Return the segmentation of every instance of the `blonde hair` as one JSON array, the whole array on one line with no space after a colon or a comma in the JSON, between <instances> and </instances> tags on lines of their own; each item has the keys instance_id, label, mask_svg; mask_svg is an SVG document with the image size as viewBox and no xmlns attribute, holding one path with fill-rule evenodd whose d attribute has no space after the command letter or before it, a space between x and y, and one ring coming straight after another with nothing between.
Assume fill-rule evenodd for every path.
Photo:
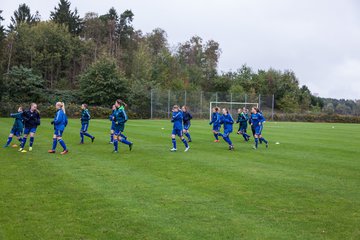
<instances>
[{"instance_id":1,"label":"blonde hair","mask_svg":"<svg viewBox=\"0 0 360 240\"><path fill-rule=\"evenodd\" d=\"M57 102L56 105L60 106L60 107L63 111L66 115L65 106L64 102Z\"/></svg>"}]
</instances>

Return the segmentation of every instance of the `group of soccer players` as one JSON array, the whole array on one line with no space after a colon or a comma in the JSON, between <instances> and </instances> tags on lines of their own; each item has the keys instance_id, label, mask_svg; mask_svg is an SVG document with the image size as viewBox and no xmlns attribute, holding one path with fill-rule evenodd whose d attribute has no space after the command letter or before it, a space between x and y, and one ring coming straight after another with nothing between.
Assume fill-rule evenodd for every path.
<instances>
[{"instance_id":1,"label":"group of soccer players","mask_svg":"<svg viewBox=\"0 0 360 240\"><path fill-rule=\"evenodd\" d=\"M33 145L37 128L40 124L40 114L37 108L37 104L32 103L29 109L24 111L22 107L19 107L17 113L12 113L10 116L16 119L15 120L4 148L9 147L12 141L13 137L16 137L20 143L19 152L26 153L25 146L28 136L30 136L30 143L28 151L33 151ZM114 152L118 153L118 142L128 145L130 150L132 149L133 143L127 140L127 138L123 133L127 119L128 119L125 109L126 104L121 100L116 100L112 110L113 110L109 118L111 122L111 139L110 143L114 145ZM63 155L68 153L69 151L62 137L66 127L67 127L68 121L65 109L65 105L62 101L55 104L56 111L54 119L50 122L54 126L54 130L52 148L47 152L52 154L56 153L57 144L59 143L64 150L59 153ZM90 138L93 144L95 137L88 133L89 122L91 117L87 104L81 104L81 116L80 120L81 124L80 133L80 144L84 144L84 136ZM12 147L17 147L19 146L13 143Z\"/></svg>"},{"instance_id":2,"label":"group of soccer players","mask_svg":"<svg viewBox=\"0 0 360 240\"><path fill-rule=\"evenodd\" d=\"M250 137L247 133L248 122L251 126L251 128L255 142L254 149L258 149L259 140L261 144L263 141L266 145L266 148L268 148L268 141L262 137L263 123L264 125L265 119L258 107L252 107L250 117L248 113L248 109L244 108L238 110L238 118L236 123L239 123L239 126L237 134L242 135L245 141L249 141ZM220 113L220 108L214 107L212 111L211 121L210 121L209 125L213 125L212 131L215 138L214 142L219 142L219 136L221 136L229 146L229 150L235 150L232 142L230 139L230 135L233 131L233 127L234 121L232 117L227 108L222 108L222 116ZM220 132L221 125L223 125L223 133Z\"/></svg>"},{"instance_id":3,"label":"group of soccer players","mask_svg":"<svg viewBox=\"0 0 360 240\"><path fill-rule=\"evenodd\" d=\"M258 107L252 107L250 117L247 110L245 107L238 110L238 118L236 123L239 123L239 128L237 134L241 134L247 143L251 137L247 133L248 122L250 124L254 139L255 142L254 149L258 149L258 144L264 142L268 149L268 142L262 135L263 126L265 119ZM185 153L190 149L188 142L191 142L191 139L189 131L190 125L190 121L192 117L188 110L188 106L183 106L181 110L180 110L178 105L174 105L172 110L173 112L171 122L173 122L172 139L173 148L169 150L173 152L177 151L176 142L176 134L181 139L185 146ZM233 144L230 138L230 135L233 131L233 127L234 121L228 109L224 108L220 111L220 107L214 107L212 110L211 120L208 125L212 125L212 131L215 138L214 142L219 142L219 136L223 138L228 145L230 150L234 150ZM220 132L221 126L223 126L223 133ZM184 133L187 137L188 141L183 137Z\"/></svg>"},{"instance_id":4,"label":"group of soccer players","mask_svg":"<svg viewBox=\"0 0 360 240\"><path fill-rule=\"evenodd\" d=\"M29 109L24 111L22 107L18 107L18 112L11 115L15 120L7 141L4 147L8 147L12 141L14 135L20 143L19 151L24 153L28 136L30 136L29 151L32 151L37 128L40 124L40 115L37 109L37 104L32 103ZM237 134L242 135L245 141L249 141L250 137L247 133L248 122L250 124L255 143L254 149L258 149L258 144L264 142L267 149L268 145L268 141L262 137L263 123L266 121L261 112L257 107L252 107L250 116L246 107L238 110L238 117L236 123L239 123L239 128ZM174 105L172 109L172 116L173 128L171 138L173 147L169 150L176 153L177 149L176 136L180 138L185 147L185 152L189 151L190 147L189 144L192 140L189 132L192 116L187 106L182 106ZM112 108L112 112L108 119L111 121L110 136L110 142L114 147L113 153L118 153L118 146L119 142L129 146L131 152L133 145L124 134L125 125L128 119L125 109L128 105L118 98ZM212 110L211 120L208 125L212 125L212 131L215 138L214 142L219 142L219 136L223 138L228 145L230 150L235 150L229 135L233 132L233 124L235 123L228 109L224 107L220 112L220 108L214 107ZM65 109L65 105L62 101L55 104L56 111L54 119L50 122L54 127L53 142L52 147L47 153L55 153L58 142L64 150L59 154L66 155L69 151L62 137L68 122ZM84 144L84 136L90 138L93 144L95 137L88 133L89 122L91 117L87 104L81 104L81 115L80 144ZM223 133L219 131L223 125ZM12 147L18 147L15 143ZM187 139L183 138L185 134Z\"/></svg>"}]
</instances>

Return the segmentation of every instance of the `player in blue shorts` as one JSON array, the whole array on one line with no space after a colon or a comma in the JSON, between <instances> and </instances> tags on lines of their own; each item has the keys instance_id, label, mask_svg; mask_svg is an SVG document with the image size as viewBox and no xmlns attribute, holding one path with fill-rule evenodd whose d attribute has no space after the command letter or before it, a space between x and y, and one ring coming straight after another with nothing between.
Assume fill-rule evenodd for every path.
<instances>
[{"instance_id":1,"label":"player in blue shorts","mask_svg":"<svg viewBox=\"0 0 360 240\"><path fill-rule=\"evenodd\" d=\"M232 142L229 137L233 130L233 127L234 121L232 117L227 108L223 108L222 111L223 115L221 116L220 123L223 124L224 128L224 133L219 133L219 135L223 137L223 139L227 142L229 146L229 150L234 150L234 146L233 146Z\"/></svg>"},{"instance_id":2,"label":"player in blue shorts","mask_svg":"<svg viewBox=\"0 0 360 240\"><path fill-rule=\"evenodd\" d=\"M24 135L19 151L24 153L27 152L24 148L27 140L27 138L30 134L30 140L29 151L32 151L32 147L34 142L34 138L37 128L40 124L40 115L38 110L37 109L37 104L33 103L32 103L29 110L23 112L22 117L24 124Z\"/></svg>"},{"instance_id":3,"label":"player in blue shorts","mask_svg":"<svg viewBox=\"0 0 360 240\"><path fill-rule=\"evenodd\" d=\"M171 135L173 147L170 151L175 152L177 151L176 140L175 138L177 134L185 145L185 151L186 153L189 149L189 146L186 140L183 136L183 115L181 111L180 112L179 107L178 105L174 105L172 110L173 114L172 117L171 122L173 122L173 126L172 135Z\"/></svg>"},{"instance_id":4,"label":"player in blue shorts","mask_svg":"<svg viewBox=\"0 0 360 240\"><path fill-rule=\"evenodd\" d=\"M133 146L133 143L128 141L123 137L122 136L122 132L124 131L126 120L127 122L128 118L124 110L124 106L126 105L122 100L118 99L115 103L115 110L113 114L114 128L114 153L118 153L118 141L125 144L129 146L129 150L131 151Z\"/></svg>"},{"instance_id":5,"label":"player in blue shorts","mask_svg":"<svg viewBox=\"0 0 360 240\"><path fill-rule=\"evenodd\" d=\"M84 136L86 136L90 138L93 144L95 137L88 133L89 122L91 118L90 113L88 109L88 108L87 104L82 104L81 106L82 110L81 115L81 124L80 135L81 139L80 144L84 144Z\"/></svg>"},{"instance_id":6,"label":"player in blue shorts","mask_svg":"<svg viewBox=\"0 0 360 240\"><path fill-rule=\"evenodd\" d=\"M262 137L263 124L265 121L265 119L258 108L257 107L253 107L251 111L251 124L254 128L255 133L254 136L255 140L255 144L254 149L257 149L259 140L265 143L266 144L266 148L268 148L268 141Z\"/></svg>"},{"instance_id":7,"label":"player in blue shorts","mask_svg":"<svg viewBox=\"0 0 360 240\"><path fill-rule=\"evenodd\" d=\"M17 136L16 137L21 144L22 140L21 136L23 132L23 122L22 118L23 108L20 106L17 113L13 113L9 115L12 117L16 119L15 120L12 128L9 135L7 142L4 147L8 147L10 144L12 140L13 136ZM12 147L18 147L15 143Z\"/></svg>"},{"instance_id":8,"label":"player in blue shorts","mask_svg":"<svg viewBox=\"0 0 360 240\"><path fill-rule=\"evenodd\" d=\"M191 137L189 131L190 125L191 127L191 122L192 116L188 109L188 108L185 104L182 108L183 120L183 132L188 139L188 142L192 142Z\"/></svg>"},{"instance_id":9,"label":"player in blue shorts","mask_svg":"<svg viewBox=\"0 0 360 240\"><path fill-rule=\"evenodd\" d=\"M236 122L237 123L239 123L239 128L237 134L241 134L243 137L245 141L249 141L250 137L247 133L247 123L249 119L248 115L247 114L245 106L244 108L240 109L238 109L238 118Z\"/></svg>"},{"instance_id":10,"label":"player in blue shorts","mask_svg":"<svg viewBox=\"0 0 360 240\"><path fill-rule=\"evenodd\" d=\"M212 131L214 135L215 139L214 142L219 142L219 138L218 138L221 126L220 122L220 118L219 109L218 107L214 107L212 110L211 122L210 120L209 125L213 125Z\"/></svg>"},{"instance_id":11,"label":"player in blue shorts","mask_svg":"<svg viewBox=\"0 0 360 240\"><path fill-rule=\"evenodd\" d=\"M63 102L57 102L55 106L57 111L53 121L50 123L55 126L54 127L53 143L52 148L51 150L48 150L48 153L55 153L58 141L63 148L63 151L59 154L64 155L68 153L68 150L65 143L62 138L63 133L68 122L65 110L65 106Z\"/></svg>"}]
</instances>

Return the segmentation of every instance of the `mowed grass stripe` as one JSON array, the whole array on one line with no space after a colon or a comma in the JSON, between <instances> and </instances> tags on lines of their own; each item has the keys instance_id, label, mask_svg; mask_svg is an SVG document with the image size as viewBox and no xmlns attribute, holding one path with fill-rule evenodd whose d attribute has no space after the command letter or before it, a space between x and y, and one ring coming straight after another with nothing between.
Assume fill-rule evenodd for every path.
<instances>
[{"instance_id":1,"label":"mowed grass stripe","mask_svg":"<svg viewBox=\"0 0 360 240\"><path fill-rule=\"evenodd\" d=\"M79 127L77 121L71 121L65 133L64 137L72 152L67 156L49 155L37 152L51 147L51 129L39 130L39 136L35 143L36 152L22 155L6 148L6 153L9 157L16 156L19 161L9 170L14 171L21 162L27 158L37 158L36 164L29 163L29 167L43 169L45 178L51 178L44 173L49 172L59 174L59 178L52 178L53 184L60 184L58 191L66 201L65 207L69 214L78 212L82 219L72 223L77 229L66 229L68 218L61 216L62 221L57 224L48 223L48 229L61 228L64 237L96 239L100 237L139 239L197 239L201 238L234 239L241 237L253 239L274 238L280 239L326 237L335 238L341 236L355 237L358 232L352 228L357 215L353 211L359 203L359 193L354 187L360 181L355 171L349 170L360 167L351 160L352 154L346 155L340 160L342 168L340 174L335 170L339 166L332 151L328 154L317 148L322 144L314 140L314 146L303 140L303 135L293 136L293 130L304 133L314 134L313 126L320 135L333 129L321 124L283 123L267 123L264 133L271 142L280 141L280 145L272 144L270 150L260 149L255 153L251 148L251 144L243 143L239 136L232 135L236 148L236 152L229 152L224 142L214 145L207 121L194 121L191 129L194 141L189 153L182 153L183 145L178 140L179 152L173 154L169 152L171 125L168 121L129 121L126 132L135 143L134 151L130 153L123 145L119 155L111 154L112 147L108 143L109 120L92 120L89 130L97 136L95 144L77 145ZM334 129L343 128L342 137L354 129L339 124ZM97 210L101 221L94 221L88 215ZM296 153L311 152L312 160ZM333 161L334 166L327 167L332 171L325 171L327 161ZM356 153L351 144L339 149L351 149ZM1 188L9 187L12 182L6 182ZM31 233L30 228L25 228L22 233ZM48 207L59 211L55 204ZM289 144L297 137L297 144ZM345 217L352 210L353 217ZM75 203L80 198L86 202ZM44 183L39 182L39 186L48 186ZM72 197L66 198L68 190ZM44 161L45 166L37 165ZM318 168L320 162L325 165ZM38 178L35 174L33 182ZM353 168L347 165L353 163ZM20 199L16 205L21 204Z\"/></svg>"}]
</instances>

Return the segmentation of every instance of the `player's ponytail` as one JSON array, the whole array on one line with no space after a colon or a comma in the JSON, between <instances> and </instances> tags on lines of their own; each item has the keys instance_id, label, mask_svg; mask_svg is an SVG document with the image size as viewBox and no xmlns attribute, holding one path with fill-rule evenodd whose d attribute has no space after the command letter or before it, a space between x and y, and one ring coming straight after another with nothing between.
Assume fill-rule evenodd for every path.
<instances>
[{"instance_id":1,"label":"player's ponytail","mask_svg":"<svg viewBox=\"0 0 360 240\"><path fill-rule=\"evenodd\" d=\"M64 102L61 102L61 106L62 104L61 109L63 110L64 114L66 114L65 107L65 106Z\"/></svg>"},{"instance_id":2,"label":"player's ponytail","mask_svg":"<svg viewBox=\"0 0 360 240\"><path fill-rule=\"evenodd\" d=\"M121 106L127 107L127 105L123 100L119 99L117 99L116 102Z\"/></svg>"}]
</instances>

